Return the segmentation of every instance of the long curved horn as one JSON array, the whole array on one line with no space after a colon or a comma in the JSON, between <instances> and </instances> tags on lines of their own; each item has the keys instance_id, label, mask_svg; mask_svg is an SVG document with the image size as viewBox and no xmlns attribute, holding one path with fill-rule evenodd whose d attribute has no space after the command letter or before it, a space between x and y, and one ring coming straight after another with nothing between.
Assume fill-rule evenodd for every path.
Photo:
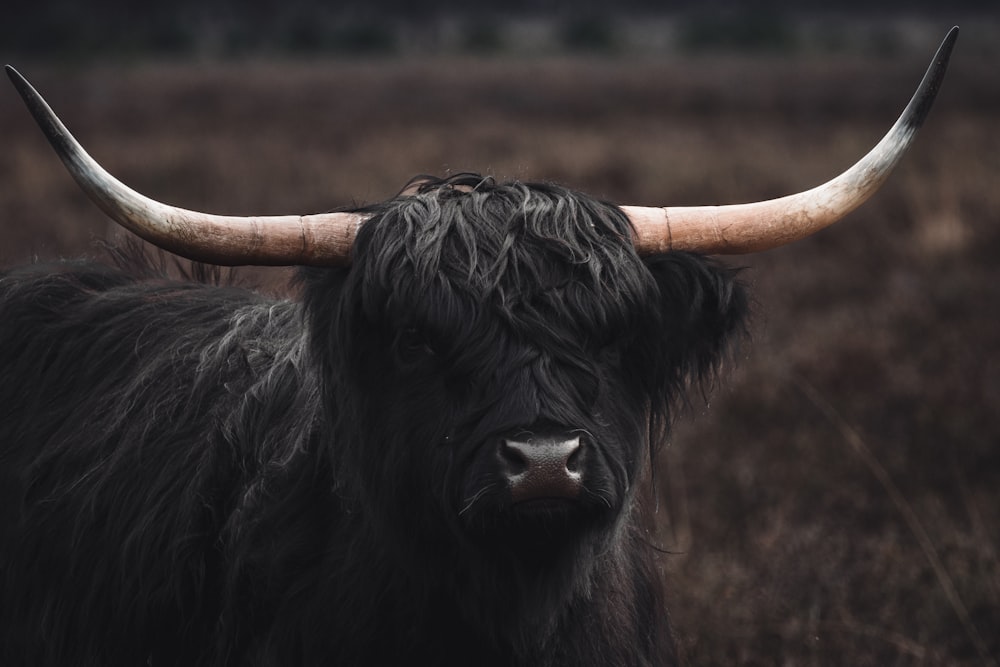
<instances>
[{"instance_id":1,"label":"long curved horn","mask_svg":"<svg viewBox=\"0 0 1000 667\"><path fill-rule=\"evenodd\" d=\"M838 221L865 201L880 187L909 146L928 113L942 81L958 32L958 26L950 30L938 50L913 98L885 137L864 157L841 175L813 189L776 199L739 205L683 207L655 207L621 206L634 227L636 248L640 254L653 255L675 250L691 251L707 254L742 254L774 248L808 236Z\"/></svg>"},{"instance_id":2,"label":"long curved horn","mask_svg":"<svg viewBox=\"0 0 1000 667\"><path fill-rule=\"evenodd\" d=\"M131 189L112 176L90 157L33 87L13 68L7 65L7 73L45 135L73 177L88 196L115 221L157 246L192 260L223 265L308 265L323 266L348 264L356 229L365 216L349 213L253 217L222 216L197 212L162 204Z\"/></svg>"}]
</instances>

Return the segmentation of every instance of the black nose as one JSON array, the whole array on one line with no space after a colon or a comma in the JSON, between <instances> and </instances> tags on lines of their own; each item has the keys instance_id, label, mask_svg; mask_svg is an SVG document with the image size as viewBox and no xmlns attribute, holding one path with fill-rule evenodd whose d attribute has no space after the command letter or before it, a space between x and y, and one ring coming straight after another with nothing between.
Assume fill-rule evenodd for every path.
<instances>
[{"instance_id":1,"label":"black nose","mask_svg":"<svg viewBox=\"0 0 1000 667\"><path fill-rule=\"evenodd\" d=\"M501 468L509 483L513 502L538 499L572 499L578 497L582 484L582 461L584 450L579 435L544 435L526 434L518 437L501 440L498 451Z\"/></svg>"}]
</instances>

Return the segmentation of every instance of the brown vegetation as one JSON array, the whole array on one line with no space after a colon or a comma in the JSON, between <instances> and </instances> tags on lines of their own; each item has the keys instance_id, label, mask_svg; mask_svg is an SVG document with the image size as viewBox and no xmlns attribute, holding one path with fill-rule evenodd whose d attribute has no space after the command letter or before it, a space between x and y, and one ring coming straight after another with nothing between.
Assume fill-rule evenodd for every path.
<instances>
[{"instance_id":1,"label":"brown vegetation","mask_svg":"<svg viewBox=\"0 0 1000 667\"><path fill-rule=\"evenodd\" d=\"M746 268L758 304L750 339L705 408L699 401L677 427L661 483L663 565L682 644L692 664L901 665L981 664L1000 655L1000 393L1000 133L1000 90L987 63L962 57L961 44L937 105L914 149L879 195L840 224L792 247L732 260ZM240 214L311 212L392 195L412 174L475 170L506 178L555 181L620 202L635 204L727 203L775 196L817 184L854 161L887 130L920 78L924 61L706 58L677 62L571 60L364 62L101 66L79 70L20 65L91 152L125 182L161 200L203 210ZM111 226L75 188L8 87L0 98L0 263L93 252L92 241L106 236Z\"/></svg>"}]
</instances>

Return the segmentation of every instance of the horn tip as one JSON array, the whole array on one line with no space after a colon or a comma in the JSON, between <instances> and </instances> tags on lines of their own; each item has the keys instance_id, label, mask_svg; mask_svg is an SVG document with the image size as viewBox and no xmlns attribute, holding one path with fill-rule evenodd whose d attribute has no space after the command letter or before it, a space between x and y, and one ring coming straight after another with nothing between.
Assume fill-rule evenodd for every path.
<instances>
[{"instance_id":1,"label":"horn tip","mask_svg":"<svg viewBox=\"0 0 1000 667\"><path fill-rule=\"evenodd\" d=\"M956 25L949 30L944 39L941 46L942 54L946 60L950 55L951 50L957 40L960 30L960 26Z\"/></svg>"},{"instance_id":2,"label":"horn tip","mask_svg":"<svg viewBox=\"0 0 1000 667\"><path fill-rule=\"evenodd\" d=\"M918 130L923 124L942 84L959 32L957 24L949 30L934 56L918 88L900 120L906 126L912 131Z\"/></svg>"},{"instance_id":3,"label":"horn tip","mask_svg":"<svg viewBox=\"0 0 1000 667\"><path fill-rule=\"evenodd\" d=\"M26 101L35 94L33 88L26 78L22 75L12 66L8 64L5 68L8 77L18 92Z\"/></svg>"}]
</instances>

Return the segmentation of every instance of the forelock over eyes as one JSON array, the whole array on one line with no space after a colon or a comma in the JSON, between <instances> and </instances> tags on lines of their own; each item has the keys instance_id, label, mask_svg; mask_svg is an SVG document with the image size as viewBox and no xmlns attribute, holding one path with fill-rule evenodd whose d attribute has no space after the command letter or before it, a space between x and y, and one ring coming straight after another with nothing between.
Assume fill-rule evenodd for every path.
<instances>
[{"instance_id":1,"label":"forelock over eyes","mask_svg":"<svg viewBox=\"0 0 1000 667\"><path fill-rule=\"evenodd\" d=\"M567 284L582 286L594 293L603 292L624 297L645 292L648 288L631 243L629 223L617 207L553 185L514 183L500 185L468 174L445 181L421 181L416 193L403 196L371 208L372 218L360 229L355 260L367 284L408 299L419 297L421 292L440 288L442 276L452 287L477 301L488 300L510 307L529 301L537 294L564 289Z\"/></svg>"},{"instance_id":2,"label":"forelock over eyes","mask_svg":"<svg viewBox=\"0 0 1000 667\"><path fill-rule=\"evenodd\" d=\"M373 318L381 312L392 319L406 320L410 315L438 323L449 312L432 312L419 316L431 294L435 311L457 309L463 317L468 310L487 308L516 325L518 321L531 329L561 321L568 327L606 329L623 323L631 310L647 302L656 289L631 245L628 221L617 207L551 184L498 183L473 175L465 174L446 180L421 179L412 193L376 206L357 238L355 269L366 295L365 311Z\"/></svg>"}]
</instances>

